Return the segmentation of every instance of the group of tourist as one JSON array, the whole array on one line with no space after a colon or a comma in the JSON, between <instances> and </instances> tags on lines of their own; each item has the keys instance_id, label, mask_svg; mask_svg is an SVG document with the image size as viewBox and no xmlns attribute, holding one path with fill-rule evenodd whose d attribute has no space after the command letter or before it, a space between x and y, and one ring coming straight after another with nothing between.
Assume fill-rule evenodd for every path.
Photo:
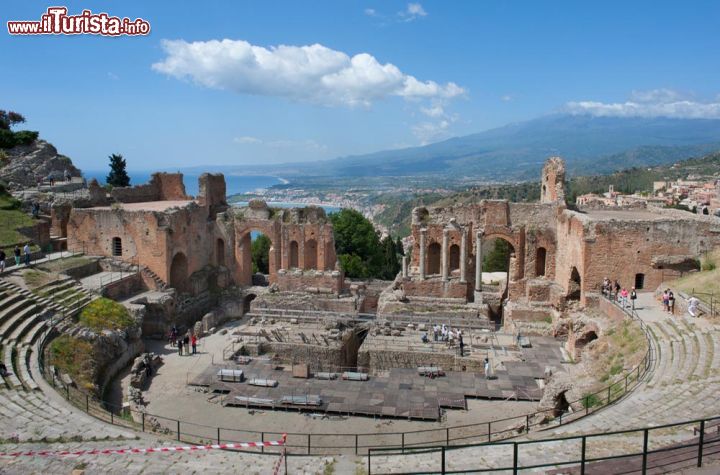
<instances>
[{"instance_id":1,"label":"group of tourist","mask_svg":"<svg viewBox=\"0 0 720 475\"><path fill-rule=\"evenodd\" d=\"M675 308L675 297L673 292L668 288L663 292L662 297L663 310L668 313L674 314Z\"/></svg>"},{"instance_id":2,"label":"group of tourist","mask_svg":"<svg viewBox=\"0 0 720 475\"><path fill-rule=\"evenodd\" d=\"M456 340L459 347L460 356L463 356L464 352L464 347L463 332L459 329L454 329L444 324L440 325L436 324L433 327L433 342L446 342L448 346L454 346ZM422 343L429 343L429 338L426 331L422 336Z\"/></svg>"},{"instance_id":3,"label":"group of tourist","mask_svg":"<svg viewBox=\"0 0 720 475\"><path fill-rule=\"evenodd\" d=\"M172 347L177 346L179 355L181 356L186 355L190 355L190 349L192 349L192 353L193 355L197 354L197 343L198 339L193 332L189 331L182 337L180 337L176 326L173 326L169 334L169 340Z\"/></svg>"},{"instance_id":4,"label":"group of tourist","mask_svg":"<svg viewBox=\"0 0 720 475\"><path fill-rule=\"evenodd\" d=\"M617 279L611 282L609 278L606 277L603 281L602 290L603 295L609 299L617 301L624 308L630 308L635 309L635 302L637 298L637 293L635 287L631 287L629 291L626 287L621 286Z\"/></svg>"},{"instance_id":5,"label":"group of tourist","mask_svg":"<svg viewBox=\"0 0 720 475\"><path fill-rule=\"evenodd\" d=\"M40 175L36 175L35 179L38 187L42 185L45 182L49 182L50 186L54 186L56 181L55 178L55 173L51 173L45 178ZM63 173L63 177L65 182L69 182L72 180L72 176L69 170L65 169Z\"/></svg>"},{"instance_id":6,"label":"group of tourist","mask_svg":"<svg viewBox=\"0 0 720 475\"><path fill-rule=\"evenodd\" d=\"M31 249L29 243L26 243L22 249L17 245L15 246L14 251L14 257L15 265L19 266L22 260L26 266L30 266L31 260ZM0 273L4 272L6 267L6 262L7 256L4 250L0 248Z\"/></svg>"}]
</instances>

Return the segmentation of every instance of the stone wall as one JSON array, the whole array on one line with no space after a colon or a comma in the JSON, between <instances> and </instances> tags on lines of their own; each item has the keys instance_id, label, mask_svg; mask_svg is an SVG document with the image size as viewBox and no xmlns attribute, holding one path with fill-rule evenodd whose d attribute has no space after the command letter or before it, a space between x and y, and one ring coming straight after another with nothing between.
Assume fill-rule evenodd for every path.
<instances>
[{"instance_id":1,"label":"stone wall","mask_svg":"<svg viewBox=\"0 0 720 475\"><path fill-rule=\"evenodd\" d=\"M161 201L188 200L192 198L185 193L182 173L154 173L149 183L130 187L123 187L113 188L110 193L112 198L117 202L126 203L131 203Z\"/></svg>"}]
</instances>

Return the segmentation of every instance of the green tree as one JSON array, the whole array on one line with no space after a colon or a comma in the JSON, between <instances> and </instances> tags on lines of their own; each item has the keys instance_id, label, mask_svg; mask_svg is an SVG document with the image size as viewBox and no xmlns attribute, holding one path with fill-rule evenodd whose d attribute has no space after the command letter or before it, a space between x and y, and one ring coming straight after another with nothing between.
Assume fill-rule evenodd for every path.
<instances>
[{"instance_id":1,"label":"green tree","mask_svg":"<svg viewBox=\"0 0 720 475\"><path fill-rule=\"evenodd\" d=\"M14 125L19 123L23 123L27 120L21 114L11 111L0 110L0 129L5 130L9 130Z\"/></svg>"},{"instance_id":2,"label":"green tree","mask_svg":"<svg viewBox=\"0 0 720 475\"><path fill-rule=\"evenodd\" d=\"M405 254L404 247L401 239L398 235L395 245L396 251L400 256L404 256Z\"/></svg>"},{"instance_id":3,"label":"green tree","mask_svg":"<svg viewBox=\"0 0 720 475\"><path fill-rule=\"evenodd\" d=\"M382 255L383 259L382 268L379 275L384 279L389 280L394 279L397 275L401 267L399 257L395 243L391 236L386 236L381 242L380 246L382 250Z\"/></svg>"},{"instance_id":4,"label":"green tree","mask_svg":"<svg viewBox=\"0 0 720 475\"><path fill-rule=\"evenodd\" d=\"M269 274L269 255L271 244L270 238L261 233L251 244L251 249L253 273L258 273Z\"/></svg>"},{"instance_id":5,"label":"green tree","mask_svg":"<svg viewBox=\"0 0 720 475\"><path fill-rule=\"evenodd\" d=\"M507 272L509 268L509 259L512 248L510 244L503 239L495 239L493 248L485 257L483 261L483 272Z\"/></svg>"},{"instance_id":6,"label":"green tree","mask_svg":"<svg viewBox=\"0 0 720 475\"><path fill-rule=\"evenodd\" d=\"M126 160L119 154L113 154L109 156L110 162L110 172L106 179L107 184L111 185L114 187L126 187L130 185L130 178L127 173L126 168Z\"/></svg>"},{"instance_id":7,"label":"green tree","mask_svg":"<svg viewBox=\"0 0 720 475\"><path fill-rule=\"evenodd\" d=\"M383 256L380 246L379 236L372 223L359 212L351 209L342 209L341 211L330 215L330 219L333 224L336 250L340 262L347 276L360 278L375 277L379 276L382 266Z\"/></svg>"}]
</instances>

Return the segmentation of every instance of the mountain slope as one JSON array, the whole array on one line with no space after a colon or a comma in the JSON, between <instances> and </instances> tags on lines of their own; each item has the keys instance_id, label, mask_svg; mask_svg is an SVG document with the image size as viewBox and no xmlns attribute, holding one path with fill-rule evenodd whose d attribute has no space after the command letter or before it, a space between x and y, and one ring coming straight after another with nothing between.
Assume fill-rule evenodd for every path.
<instances>
[{"instance_id":1,"label":"mountain slope","mask_svg":"<svg viewBox=\"0 0 720 475\"><path fill-rule=\"evenodd\" d=\"M700 119L636 118L595 117L582 115L551 115L528 121L513 124L471 135L453 138L426 146L377 152L365 155L343 157L325 161L258 167L251 167L253 172L272 173L290 177L307 176L350 177L373 176L447 175L459 178L468 177L491 181L514 181L532 179L538 176L545 159L555 154L564 157L570 174L608 173L623 167L666 164L689 156L705 154L720 148L720 120ZM248 167L229 167L245 173L249 172Z\"/></svg>"}]
</instances>

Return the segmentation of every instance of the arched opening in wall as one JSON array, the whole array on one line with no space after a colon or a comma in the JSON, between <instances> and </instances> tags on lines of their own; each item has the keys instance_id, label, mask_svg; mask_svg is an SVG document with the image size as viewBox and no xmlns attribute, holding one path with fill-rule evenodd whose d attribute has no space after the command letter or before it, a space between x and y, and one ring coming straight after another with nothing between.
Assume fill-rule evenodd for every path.
<instances>
[{"instance_id":1,"label":"arched opening in wall","mask_svg":"<svg viewBox=\"0 0 720 475\"><path fill-rule=\"evenodd\" d=\"M170 287L174 288L179 292L188 292L188 262L186 256L181 251L174 256L171 264L170 273L170 281L169 283Z\"/></svg>"},{"instance_id":2,"label":"arched opening in wall","mask_svg":"<svg viewBox=\"0 0 720 475\"><path fill-rule=\"evenodd\" d=\"M546 249L543 247L538 247L536 255L536 276L540 277L545 275L546 271Z\"/></svg>"},{"instance_id":3,"label":"arched opening in wall","mask_svg":"<svg viewBox=\"0 0 720 475\"><path fill-rule=\"evenodd\" d=\"M223 239L219 238L216 240L215 257L215 261L217 266L225 266L225 243Z\"/></svg>"},{"instance_id":4,"label":"arched opening in wall","mask_svg":"<svg viewBox=\"0 0 720 475\"><path fill-rule=\"evenodd\" d=\"M293 269L299 267L299 247L297 241L290 241L289 252L289 268Z\"/></svg>"},{"instance_id":5,"label":"arched opening in wall","mask_svg":"<svg viewBox=\"0 0 720 475\"><path fill-rule=\"evenodd\" d=\"M272 244L270 238L261 232L257 231L250 232L251 243L250 247L252 268L252 273L251 284L257 286L265 286L269 285L270 261L270 255Z\"/></svg>"},{"instance_id":6,"label":"arched opening in wall","mask_svg":"<svg viewBox=\"0 0 720 475\"><path fill-rule=\"evenodd\" d=\"M634 286L636 290L639 290L644 288L644 283L645 275L642 273L638 273L635 275L635 279Z\"/></svg>"},{"instance_id":7,"label":"arched opening in wall","mask_svg":"<svg viewBox=\"0 0 720 475\"><path fill-rule=\"evenodd\" d=\"M581 294L581 278L579 273L576 267L573 267L571 273L568 289L567 300L580 300Z\"/></svg>"},{"instance_id":8,"label":"arched opening in wall","mask_svg":"<svg viewBox=\"0 0 720 475\"><path fill-rule=\"evenodd\" d=\"M450 272L457 270L459 270L460 266L460 247L456 244L452 244L449 249L449 268Z\"/></svg>"},{"instance_id":9,"label":"arched opening in wall","mask_svg":"<svg viewBox=\"0 0 720 475\"><path fill-rule=\"evenodd\" d=\"M112 240L112 255L117 257L121 257L123 253L122 246L122 239L119 237L113 237Z\"/></svg>"},{"instance_id":10,"label":"arched opening in wall","mask_svg":"<svg viewBox=\"0 0 720 475\"><path fill-rule=\"evenodd\" d=\"M256 294L248 294L243 300L243 315L244 315L248 314L251 310L251 302L256 298Z\"/></svg>"},{"instance_id":11,"label":"arched opening in wall","mask_svg":"<svg viewBox=\"0 0 720 475\"><path fill-rule=\"evenodd\" d=\"M440 274L441 254L441 244L434 242L428 246L427 259L427 274L430 275Z\"/></svg>"},{"instance_id":12,"label":"arched opening in wall","mask_svg":"<svg viewBox=\"0 0 720 475\"><path fill-rule=\"evenodd\" d=\"M508 284L510 280L510 264L515 252L513 245L504 238L495 238L483 243L483 253L482 276L484 286L489 288L488 291L494 293L499 294L502 299L507 297Z\"/></svg>"},{"instance_id":13,"label":"arched opening in wall","mask_svg":"<svg viewBox=\"0 0 720 475\"><path fill-rule=\"evenodd\" d=\"M304 251L304 269L308 270L311 269L317 269L318 255L318 250L317 241L314 239L310 239L306 241Z\"/></svg>"}]
</instances>

